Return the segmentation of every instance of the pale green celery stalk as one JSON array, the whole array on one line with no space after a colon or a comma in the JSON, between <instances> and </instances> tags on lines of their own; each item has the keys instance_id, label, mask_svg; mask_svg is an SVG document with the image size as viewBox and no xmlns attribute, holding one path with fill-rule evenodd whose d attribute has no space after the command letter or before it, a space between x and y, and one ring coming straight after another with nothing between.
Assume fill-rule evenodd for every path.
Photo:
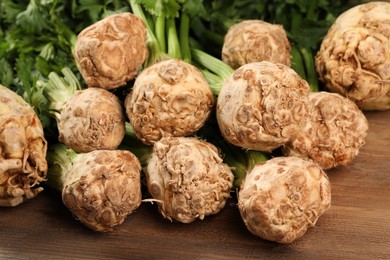
<instances>
[{"instance_id":1,"label":"pale green celery stalk","mask_svg":"<svg viewBox=\"0 0 390 260\"><path fill-rule=\"evenodd\" d=\"M232 156L224 150L224 158L225 163L229 165L235 177L234 179L233 186L235 188L240 188L241 185L243 180L244 180L247 173L247 165L244 164L238 161Z\"/></svg>"},{"instance_id":2,"label":"pale green celery stalk","mask_svg":"<svg viewBox=\"0 0 390 260\"><path fill-rule=\"evenodd\" d=\"M81 90L82 88L79 81L73 73L69 68L65 67L61 71L64 77L60 77L56 72L51 72L48 76L48 80L45 82L40 81L39 86L43 88L43 94L49 102L48 109L51 116L58 120L62 108L64 104L77 90Z\"/></svg>"},{"instance_id":3,"label":"pale green celery stalk","mask_svg":"<svg viewBox=\"0 0 390 260\"><path fill-rule=\"evenodd\" d=\"M153 146L146 145L141 142L135 135L130 123L126 122L125 124L126 130L125 136L119 148L123 150L127 150L133 153L139 160L142 166L143 167L147 166L153 151Z\"/></svg>"},{"instance_id":4,"label":"pale green celery stalk","mask_svg":"<svg viewBox=\"0 0 390 260\"><path fill-rule=\"evenodd\" d=\"M44 183L53 189L62 192L64 187L64 183L65 179L70 167L71 167L74 159L79 155L71 149L67 148L64 144L56 144L50 145L47 154L48 169L47 176L47 181Z\"/></svg>"},{"instance_id":5,"label":"pale green celery stalk","mask_svg":"<svg viewBox=\"0 0 390 260\"><path fill-rule=\"evenodd\" d=\"M248 166L247 170L250 171L254 168L253 167L260 163L264 162L268 160L268 158L264 153L259 151L247 150L246 152L247 162L247 166Z\"/></svg>"},{"instance_id":6,"label":"pale green celery stalk","mask_svg":"<svg viewBox=\"0 0 390 260\"><path fill-rule=\"evenodd\" d=\"M157 62L161 60L165 57L164 52L162 52L160 48L160 44L154 32L153 33L153 29L149 23L141 6L134 0L129 0L129 3L131 7L133 14L137 16L142 19L145 23L147 27L148 37L147 41L147 45L149 50L149 56L148 60L145 65L145 67L148 67ZM157 29L157 26L155 29L160 31L157 34L161 36L160 33L161 27L160 29L160 25Z\"/></svg>"},{"instance_id":7,"label":"pale green celery stalk","mask_svg":"<svg viewBox=\"0 0 390 260\"><path fill-rule=\"evenodd\" d=\"M155 32L156 36L160 49L161 52L166 53L166 43L165 24L165 18L163 15L159 15L155 20Z\"/></svg>"},{"instance_id":8,"label":"pale green celery stalk","mask_svg":"<svg viewBox=\"0 0 390 260\"><path fill-rule=\"evenodd\" d=\"M212 77L212 82L209 82L210 85L213 84L212 88L214 95L218 95L220 89L225 81L233 74L234 70L228 65L221 60L201 50L194 48L191 49L192 60L196 63L213 73L221 79L216 83L215 81L216 77ZM204 76L210 78L211 75L206 73Z\"/></svg>"},{"instance_id":9,"label":"pale green celery stalk","mask_svg":"<svg viewBox=\"0 0 390 260\"><path fill-rule=\"evenodd\" d=\"M191 53L189 41L189 32L190 22L190 18L188 14L184 12L181 13L180 22L180 36L179 34L180 42L180 47L182 54L182 58L185 62L190 63L191 63Z\"/></svg>"},{"instance_id":10,"label":"pale green celery stalk","mask_svg":"<svg viewBox=\"0 0 390 260\"><path fill-rule=\"evenodd\" d=\"M223 83L220 77L213 73L208 70L200 68L201 73L202 73L208 82L211 90L214 96L216 96L218 95L223 84Z\"/></svg>"},{"instance_id":11,"label":"pale green celery stalk","mask_svg":"<svg viewBox=\"0 0 390 260\"><path fill-rule=\"evenodd\" d=\"M181 55L180 45L179 41L174 17L166 18L167 43L167 52L170 57L182 60L182 53Z\"/></svg>"},{"instance_id":12,"label":"pale green celery stalk","mask_svg":"<svg viewBox=\"0 0 390 260\"><path fill-rule=\"evenodd\" d=\"M194 61L195 61L201 65L209 70L222 78L222 80L226 80L233 74L234 70L228 65L221 60L203 51L198 49L192 48L191 51Z\"/></svg>"},{"instance_id":13,"label":"pale green celery stalk","mask_svg":"<svg viewBox=\"0 0 390 260\"><path fill-rule=\"evenodd\" d=\"M219 83L221 80L221 78L217 75L213 73L206 69L200 68L199 69L202 73L203 74L204 74L207 79L209 83L214 84Z\"/></svg>"}]
</instances>

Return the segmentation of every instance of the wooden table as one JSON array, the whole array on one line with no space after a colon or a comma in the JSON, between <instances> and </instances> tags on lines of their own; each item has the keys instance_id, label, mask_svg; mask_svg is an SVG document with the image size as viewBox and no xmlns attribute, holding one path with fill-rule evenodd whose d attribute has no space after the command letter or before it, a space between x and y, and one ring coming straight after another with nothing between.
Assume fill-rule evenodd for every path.
<instances>
[{"instance_id":1,"label":"wooden table","mask_svg":"<svg viewBox=\"0 0 390 260\"><path fill-rule=\"evenodd\" d=\"M390 259L390 111L365 112L370 124L370 130L366 144L361 150L359 155L351 165L328 171L332 186L332 206L319 220L316 226L308 231L302 238L289 245L283 245L263 240L249 233L241 220L238 209L232 199L220 214L190 224L172 223L162 218L157 211L156 204L145 203L120 226L113 233L102 234L91 231L75 220L62 203L58 194L48 189L34 199L14 208L0 208L0 259L167 259L237 259L241 258L326 259Z\"/></svg>"}]
</instances>

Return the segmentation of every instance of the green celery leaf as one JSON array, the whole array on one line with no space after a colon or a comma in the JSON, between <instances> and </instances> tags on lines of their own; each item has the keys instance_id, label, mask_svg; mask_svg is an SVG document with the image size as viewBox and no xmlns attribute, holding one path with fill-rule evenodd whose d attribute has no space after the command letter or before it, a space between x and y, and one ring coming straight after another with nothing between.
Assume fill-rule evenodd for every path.
<instances>
[{"instance_id":1,"label":"green celery leaf","mask_svg":"<svg viewBox=\"0 0 390 260\"><path fill-rule=\"evenodd\" d=\"M153 15L158 16L163 15L167 18L178 17L179 15L179 11L181 8L179 1L173 0L138 0L137 3L141 3L148 12Z\"/></svg>"},{"instance_id":2,"label":"green celery leaf","mask_svg":"<svg viewBox=\"0 0 390 260\"><path fill-rule=\"evenodd\" d=\"M9 47L9 46L8 42L4 41L5 42L0 42L0 57L1 57L5 56L8 51Z\"/></svg>"},{"instance_id":3,"label":"green celery leaf","mask_svg":"<svg viewBox=\"0 0 390 260\"><path fill-rule=\"evenodd\" d=\"M47 77L49 73L50 73L52 69L50 65L47 61L47 60L40 56L37 56L35 62L35 67L43 76Z\"/></svg>"},{"instance_id":4,"label":"green celery leaf","mask_svg":"<svg viewBox=\"0 0 390 260\"><path fill-rule=\"evenodd\" d=\"M34 60L30 57L23 54L20 54L17 60L16 59L16 64L17 76L21 84L28 93L30 87L31 87L32 78L32 74L31 73L33 69L34 64Z\"/></svg>"},{"instance_id":5,"label":"green celery leaf","mask_svg":"<svg viewBox=\"0 0 390 260\"><path fill-rule=\"evenodd\" d=\"M3 58L1 59L0 60L0 84L1 84L8 87L9 86L10 86L13 81L14 77L13 71L11 66L7 60Z\"/></svg>"},{"instance_id":6,"label":"green celery leaf","mask_svg":"<svg viewBox=\"0 0 390 260\"><path fill-rule=\"evenodd\" d=\"M25 10L17 15L16 18L16 24L19 26L28 33L40 33L44 30L43 29L47 28L47 17L45 17L45 13L42 9L44 8L38 4L36 0L31 0L29 4Z\"/></svg>"},{"instance_id":7,"label":"green celery leaf","mask_svg":"<svg viewBox=\"0 0 390 260\"><path fill-rule=\"evenodd\" d=\"M0 16L3 24L4 23L14 24L17 15L25 10L25 4L21 3L14 3L14 1L9 1L4 0L3 2L2 0L0 4L1 10Z\"/></svg>"},{"instance_id":8,"label":"green celery leaf","mask_svg":"<svg viewBox=\"0 0 390 260\"><path fill-rule=\"evenodd\" d=\"M187 13L192 17L200 16L204 16L208 14L207 13L205 6L203 4L203 0L186 0L184 4L183 5L183 11Z\"/></svg>"},{"instance_id":9,"label":"green celery leaf","mask_svg":"<svg viewBox=\"0 0 390 260\"><path fill-rule=\"evenodd\" d=\"M93 23L99 20L100 20L101 14L102 14L105 7L104 1L100 0L80 0L79 3L80 4L77 11L79 13L86 12L90 19L91 19L91 23Z\"/></svg>"}]
</instances>

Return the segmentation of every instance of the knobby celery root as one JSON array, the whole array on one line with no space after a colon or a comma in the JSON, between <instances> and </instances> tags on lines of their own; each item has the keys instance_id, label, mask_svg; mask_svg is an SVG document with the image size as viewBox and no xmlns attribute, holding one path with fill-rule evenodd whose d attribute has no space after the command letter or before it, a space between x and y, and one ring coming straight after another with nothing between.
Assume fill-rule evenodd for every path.
<instances>
[{"instance_id":1,"label":"knobby celery root","mask_svg":"<svg viewBox=\"0 0 390 260\"><path fill-rule=\"evenodd\" d=\"M89 87L97 87L111 90L125 85L127 81L131 80L135 77L145 61L148 55L147 42L147 32L145 23L141 19L134 15L128 12L111 15L84 29L77 37L74 53L75 60L82 76Z\"/></svg>"},{"instance_id":2,"label":"knobby celery root","mask_svg":"<svg viewBox=\"0 0 390 260\"><path fill-rule=\"evenodd\" d=\"M78 80L69 68L64 68L62 71L65 77L61 77L54 72L49 73L49 81L39 81L37 84L43 88L43 93L47 98L49 102L49 114L56 119L59 135L59 141L79 153L102 149L112 150L117 148L123 139L125 134L125 114L119 98L114 94L105 89L97 88L92 88L82 89Z\"/></svg>"},{"instance_id":3,"label":"knobby celery root","mask_svg":"<svg viewBox=\"0 0 390 260\"><path fill-rule=\"evenodd\" d=\"M297 156L306 159L310 159L316 162L324 169L328 169L342 165L347 165L352 162L359 152L359 150L365 142L365 138L368 132L368 123L366 117L353 101L336 93L322 92L310 93L311 109L307 116L308 118L306 126L301 130L297 136L283 147L283 153L287 156Z\"/></svg>"},{"instance_id":4,"label":"knobby celery root","mask_svg":"<svg viewBox=\"0 0 390 260\"><path fill-rule=\"evenodd\" d=\"M112 93L103 89L95 88L90 88L82 90L76 91L65 103L63 107L58 121L59 141L78 152L87 152L99 149L114 149L118 147L122 140L125 134L125 115L118 97Z\"/></svg>"},{"instance_id":5,"label":"knobby celery root","mask_svg":"<svg viewBox=\"0 0 390 260\"><path fill-rule=\"evenodd\" d=\"M338 17L327 33L316 56L316 68L319 74L320 79L324 82L326 88L331 91L339 93L351 99L363 110L383 110L390 109L390 3L382 2L371 2L356 6L346 11Z\"/></svg>"},{"instance_id":6,"label":"knobby celery root","mask_svg":"<svg viewBox=\"0 0 390 260\"><path fill-rule=\"evenodd\" d=\"M276 157L263 163L257 165L247 174L239 192L238 205L243 221L250 232L264 239L282 243L290 243L304 235L308 228L314 226L319 218L331 205L331 192L330 183L326 174L317 164L297 157Z\"/></svg>"},{"instance_id":7,"label":"knobby celery root","mask_svg":"<svg viewBox=\"0 0 390 260\"><path fill-rule=\"evenodd\" d=\"M0 206L16 206L28 199L33 198L44 189L38 186L41 182L45 181L47 169L46 155L47 149L47 142L45 138L41 123L34 110L23 98L4 86L0 85Z\"/></svg>"},{"instance_id":8,"label":"knobby celery root","mask_svg":"<svg viewBox=\"0 0 390 260\"><path fill-rule=\"evenodd\" d=\"M146 170L147 187L152 197L157 201L160 212L166 219L178 221L184 223L190 223L197 219L202 219L206 216L220 212L230 195L234 177L228 165L224 164L216 147L210 143L191 137L166 137L155 143L152 156Z\"/></svg>"},{"instance_id":9,"label":"knobby celery root","mask_svg":"<svg viewBox=\"0 0 390 260\"><path fill-rule=\"evenodd\" d=\"M126 112L135 133L139 139L146 144L152 144L163 137L170 136L186 136L192 134L201 127L209 117L213 106L214 101L213 96L207 81L202 74L197 68L186 62L174 59L169 59L154 64L142 71L136 79L132 90L125 99Z\"/></svg>"},{"instance_id":10,"label":"knobby celery root","mask_svg":"<svg viewBox=\"0 0 390 260\"><path fill-rule=\"evenodd\" d=\"M101 232L105 232L112 231L115 226L122 224L126 217L138 208L142 200L140 175L141 171L141 166L139 161L135 155L128 151L122 150L98 150L87 153L78 154L61 144L56 144L49 147L48 160L50 167L48 173L48 180L47 184L51 187L61 192L63 202L78 220L90 229Z\"/></svg>"},{"instance_id":11,"label":"knobby celery root","mask_svg":"<svg viewBox=\"0 0 390 260\"><path fill-rule=\"evenodd\" d=\"M309 87L306 81L301 78L297 73L287 66L270 62L262 61L264 62L256 62L244 65L237 69L229 79L224 83L218 96L216 112L218 123L223 137L229 142L240 147L261 151L271 151L276 148L281 146L296 136L306 123L306 115L308 110L309 98Z\"/></svg>"},{"instance_id":12,"label":"knobby celery root","mask_svg":"<svg viewBox=\"0 0 390 260\"><path fill-rule=\"evenodd\" d=\"M222 60L232 67L234 70L245 64L253 62L266 61L281 63L287 66L291 66L291 57L290 53L291 47L285 31L281 25L270 24L270 23L260 20L244 20L230 27L225 37L222 49Z\"/></svg>"}]
</instances>

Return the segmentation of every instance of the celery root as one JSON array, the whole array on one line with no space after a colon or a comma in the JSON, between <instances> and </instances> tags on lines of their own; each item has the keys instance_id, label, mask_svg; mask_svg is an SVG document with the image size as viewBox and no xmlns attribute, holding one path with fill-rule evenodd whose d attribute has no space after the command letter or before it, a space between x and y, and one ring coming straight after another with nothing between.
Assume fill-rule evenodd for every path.
<instances>
[{"instance_id":1,"label":"celery root","mask_svg":"<svg viewBox=\"0 0 390 260\"><path fill-rule=\"evenodd\" d=\"M90 229L101 232L105 232L112 231L115 226L122 224L126 217L138 208L141 203L142 196L141 191L141 182L140 178L141 166L139 161L135 155L128 151L122 150L96 150L91 152L78 154L61 144L55 144L50 147L48 155L48 162L50 167L48 173L48 180L47 184L51 187L61 192L63 202L78 220Z\"/></svg>"},{"instance_id":2,"label":"celery root","mask_svg":"<svg viewBox=\"0 0 390 260\"><path fill-rule=\"evenodd\" d=\"M169 59L154 64L143 70L136 79L130 94L126 97L125 104L126 112L134 131L138 138L146 144L152 144L163 137L170 136L187 136L192 134L202 126L209 117L214 103L213 96L207 81L199 70L194 66L186 62L174 59Z\"/></svg>"},{"instance_id":3,"label":"celery root","mask_svg":"<svg viewBox=\"0 0 390 260\"><path fill-rule=\"evenodd\" d=\"M251 149L259 151L271 151L283 145L296 136L306 123L306 117L309 107L309 88L308 83L304 80L294 71L286 65L265 61L246 64L237 69L229 79L225 81L218 96L216 112L218 123L223 137L229 142L233 144L247 149Z\"/></svg>"},{"instance_id":4,"label":"celery root","mask_svg":"<svg viewBox=\"0 0 390 260\"><path fill-rule=\"evenodd\" d=\"M298 135L285 145L282 150L285 156L297 156L306 159L312 160L319 164L323 169L328 169L343 165L347 165L351 163L358 154L360 149L364 144L369 128L367 120L365 116L355 103L339 94L335 93L324 92L312 92L309 97L311 108L308 114L306 126L300 131Z\"/></svg>"},{"instance_id":5,"label":"celery root","mask_svg":"<svg viewBox=\"0 0 390 260\"><path fill-rule=\"evenodd\" d=\"M316 56L316 67L320 79L324 84L327 90L341 94L354 101L362 110L381 110L390 109L390 2L373 2L358 5L346 11L339 16L331 27L323 40L319 51Z\"/></svg>"},{"instance_id":6,"label":"celery root","mask_svg":"<svg viewBox=\"0 0 390 260\"><path fill-rule=\"evenodd\" d=\"M286 244L290 243L303 236L309 227L313 227L316 223L319 217L328 210L331 204L331 188L329 180L324 171L316 164L310 161L295 157L276 157L263 163L257 164L246 176L239 192L238 201L238 205L243 221L250 232L264 239Z\"/></svg>"},{"instance_id":7,"label":"celery root","mask_svg":"<svg viewBox=\"0 0 390 260\"><path fill-rule=\"evenodd\" d=\"M99 88L92 88L82 89L78 80L69 68L65 68L61 70L65 77L60 77L56 72L50 72L48 81L39 81L38 84L43 88L43 92L49 103L48 107L49 113L57 122L59 141L66 145L77 152L89 152L93 150L104 149L111 150L117 148L123 139L125 132L125 114L121 103L118 97L114 94L107 90Z\"/></svg>"},{"instance_id":8,"label":"celery root","mask_svg":"<svg viewBox=\"0 0 390 260\"><path fill-rule=\"evenodd\" d=\"M153 198L157 201L160 212L166 219L178 221L184 223L189 223L221 211L230 195L234 177L229 167L223 161L216 147L208 142L191 137L169 137L162 139L154 144L153 154L146 169L146 176L148 189Z\"/></svg>"},{"instance_id":9,"label":"celery root","mask_svg":"<svg viewBox=\"0 0 390 260\"><path fill-rule=\"evenodd\" d=\"M45 180L47 171L46 153L47 151L47 142L44 136L42 125L34 110L23 98L4 86L0 85L0 206L16 206L28 199L33 198L44 189L38 185Z\"/></svg>"},{"instance_id":10,"label":"celery root","mask_svg":"<svg viewBox=\"0 0 390 260\"><path fill-rule=\"evenodd\" d=\"M228 64L234 69L236 69L245 64L253 62L268 61L277 63L281 63L289 67L291 63L291 57L290 53L291 47L285 31L281 25L272 24L261 20L244 20L230 27L224 39L224 43L222 49L222 60Z\"/></svg>"},{"instance_id":11,"label":"celery root","mask_svg":"<svg viewBox=\"0 0 390 260\"><path fill-rule=\"evenodd\" d=\"M141 68L148 56L147 41L147 32L145 23L138 17L130 13L119 13L107 17L95 23L81 31L77 37L74 53L75 60L82 76L89 87L97 87L111 90L125 85L129 80L133 79Z\"/></svg>"}]
</instances>

